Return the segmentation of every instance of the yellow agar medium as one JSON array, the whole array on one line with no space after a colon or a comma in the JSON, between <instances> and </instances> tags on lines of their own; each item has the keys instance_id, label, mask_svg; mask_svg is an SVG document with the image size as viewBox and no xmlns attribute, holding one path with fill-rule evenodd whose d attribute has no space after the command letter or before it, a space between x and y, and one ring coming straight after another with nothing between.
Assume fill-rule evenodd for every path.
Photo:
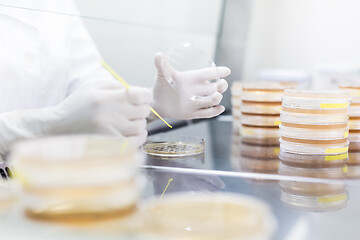
<instances>
[{"instance_id":1,"label":"yellow agar medium","mask_svg":"<svg viewBox=\"0 0 360 240\"><path fill-rule=\"evenodd\" d=\"M102 65L110 74L122 84L123 84L126 89L129 89L130 87L130 85L120 76L104 61L101 61ZM160 119L170 128L174 128L164 119L151 107L150 106L150 110Z\"/></svg>"},{"instance_id":2,"label":"yellow agar medium","mask_svg":"<svg viewBox=\"0 0 360 240\"><path fill-rule=\"evenodd\" d=\"M334 154L339 153L346 152L348 151L348 147L343 147L345 148L337 148L329 149L325 149L325 153L328 154L332 154L336 153Z\"/></svg>"},{"instance_id":3,"label":"yellow agar medium","mask_svg":"<svg viewBox=\"0 0 360 240\"><path fill-rule=\"evenodd\" d=\"M348 153L344 153L346 154L336 155L325 156L325 161L331 161L342 160L348 158Z\"/></svg>"},{"instance_id":4,"label":"yellow agar medium","mask_svg":"<svg viewBox=\"0 0 360 240\"><path fill-rule=\"evenodd\" d=\"M321 105L320 103L320 108L326 108L324 109L335 108L346 108L350 105L347 103L322 103Z\"/></svg>"}]
</instances>

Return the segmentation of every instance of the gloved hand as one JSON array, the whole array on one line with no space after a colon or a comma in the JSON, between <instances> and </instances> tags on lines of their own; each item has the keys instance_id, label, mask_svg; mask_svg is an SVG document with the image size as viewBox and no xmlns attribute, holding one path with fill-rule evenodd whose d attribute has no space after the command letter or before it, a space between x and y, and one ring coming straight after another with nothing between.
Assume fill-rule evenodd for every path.
<instances>
[{"instance_id":1,"label":"gloved hand","mask_svg":"<svg viewBox=\"0 0 360 240\"><path fill-rule=\"evenodd\" d=\"M8 112L0 114L0 154L4 155L8 152L11 144L18 140L58 134L81 133L106 134L129 137L130 141L137 145L140 145L145 142L147 135L146 126L147 124L146 119L150 112L149 108L153 98L150 89L135 87L128 89L123 88L121 84L115 81L99 81L86 83L71 94L71 95L58 105L53 107L31 110L23 110Z\"/></svg>"},{"instance_id":2,"label":"gloved hand","mask_svg":"<svg viewBox=\"0 0 360 240\"><path fill-rule=\"evenodd\" d=\"M154 99L153 108L163 117L184 120L202 118L209 118L214 117L224 112L225 108L224 106L219 105L222 99L222 93L226 91L228 84L223 78L227 76L231 73L230 69L226 67L217 67L217 72L212 68L206 68L198 70L185 72L177 72L173 70L173 76L180 85L183 82L184 86L178 86L183 89L189 89L188 86L191 86L191 92L197 96L201 96L203 97L192 100L183 96L169 84L164 75L162 62L164 61L164 57L162 53L157 53L155 56L155 64L157 71L153 93L154 93ZM209 84L208 81L216 78L219 73L221 79L216 83ZM171 68L171 66L164 66Z\"/></svg>"}]
</instances>

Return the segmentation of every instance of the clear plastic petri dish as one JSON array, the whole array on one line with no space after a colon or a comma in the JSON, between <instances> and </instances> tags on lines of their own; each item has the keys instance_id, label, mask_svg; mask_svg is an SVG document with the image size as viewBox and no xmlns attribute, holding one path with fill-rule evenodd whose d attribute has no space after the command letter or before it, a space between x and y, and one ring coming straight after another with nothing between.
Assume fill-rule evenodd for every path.
<instances>
[{"instance_id":1,"label":"clear plastic petri dish","mask_svg":"<svg viewBox=\"0 0 360 240\"><path fill-rule=\"evenodd\" d=\"M281 103L265 102L255 102L245 101L241 101L241 111L244 113L256 114L260 114L267 115L267 114L274 115L278 115L280 114L281 106L282 108Z\"/></svg>"},{"instance_id":2,"label":"clear plastic petri dish","mask_svg":"<svg viewBox=\"0 0 360 240\"><path fill-rule=\"evenodd\" d=\"M349 133L349 129L346 123L338 124L315 125L307 124L296 124L292 123L282 122L279 127L280 131L280 135L283 137L299 139L316 140L330 140L343 139L348 137Z\"/></svg>"},{"instance_id":3,"label":"clear plastic petri dish","mask_svg":"<svg viewBox=\"0 0 360 240\"><path fill-rule=\"evenodd\" d=\"M342 83L341 85L340 83L339 89L343 90L349 93L349 96L350 94L352 104L355 103L360 103L360 85L357 83Z\"/></svg>"},{"instance_id":4,"label":"clear plastic petri dish","mask_svg":"<svg viewBox=\"0 0 360 240\"><path fill-rule=\"evenodd\" d=\"M282 106L286 108L305 109L321 110L342 109L348 109L350 104L350 98L349 94L345 91L337 90L307 90L289 89L284 90L284 94L282 102Z\"/></svg>"},{"instance_id":5,"label":"clear plastic petri dish","mask_svg":"<svg viewBox=\"0 0 360 240\"><path fill-rule=\"evenodd\" d=\"M280 116L278 115L259 115L242 113L241 116L241 123L244 125L254 126L273 127L278 127L281 122L280 121Z\"/></svg>"},{"instance_id":6,"label":"clear plastic petri dish","mask_svg":"<svg viewBox=\"0 0 360 240\"><path fill-rule=\"evenodd\" d=\"M351 152L360 151L360 143L358 142L350 142L349 147L349 152Z\"/></svg>"},{"instance_id":7,"label":"clear plastic petri dish","mask_svg":"<svg viewBox=\"0 0 360 240\"><path fill-rule=\"evenodd\" d=\"M241 116L241 111L240 107L233 107L232 110L233 117L240 118Z\"/></svg>"},{"instance_id":8,"label":"clear plastic petri dish","mask_svg":"<svg viewBox=\"0 0 360 240\"><path fill-rule=\"evenodd\" d=\"M278 83L259 82L257 83L243 83L242 86L241 98L243 101L260 102L274 102L281 103L284 90L286 87Z\"/></svg>"},{"instance_id":9,"label":"clear plastic petri dish","mask_svg":"<svg viewBox=\"0 0 360 240\"><path fill-rule=\"evenodd\" d=\"M349 131L349 135L348 137L349 141L355 143L359 143L360 145L360 130L351 130Z\"/></svg>"},{"instance_id":10,"label":"clear plastic petri dish","mask_svg":"<svg viewBox=\"0 0 360 240\"><path fill-rule=\"evenodd\" d=\"M280 113L281 115L281 121L292 123L307 124L335 124L344 123L349 120L348 109L339 109L319 110L299 109L293 108L283 107Z\"/></svg>"},{"instance_id":11,"label":"clear plastic petri dish","mask_svg":"<svg viewBox=\"0 0 360 240\"><path fill-rule=\"evenodd\" d=\"M331 195L317 196L307 196L294 194L282 191L281 196L281 201L285 204L291 208L298 210L308 211L315 212L322 212L333 211L341 209L346 207L348 200L348 195L345 190L343 193Z\"/></svg>"},{"instance_id":12,"label":"clear plastic petri dish","mask_svg":"<svg viewBox=\"0 0 360 240\"><path fill-rule=\"evenodd\" d=\"M354 103L352 102L349 109L349 116L352 117L360 117L360 103Z\"/></svg>"},{"instance_id":13,"label":"clear plastic petri dish","mask_svg":"<svg viewBox=\"0 0 360 240\"><path fill-rule=\"evenodd\" d=\"M242 88L242 83L238 81L234 81L232 84L231 89L231 96L234 97L239 98L240 100Z\"/></svg>"},{"instance_id":14,"label":"clear plastic petri dish","mask_svg":"<svg viewBox=\"0 0 360 240\"><path fill-rule=\"evenodd\" d=\"M213 79L206 80L210 87L211 83L215 86L213 89L215 94L216 84L219 80L219 73L214 62L202 49L195 45L190 43L186 42L173 47L168 49L164 53L164 57L161 63L164 75L166 79L173 88L177 90L180 94L189 99L194 99L203 97L204 93L203 87L197 87L194 83L193 79L189 78L188 71L195 71L206 68L210 68L214 77ZM209 92L205 95L210 95L213 94Z\"/></svg>"},{"instance_id":15,"label":"clear plastic petri dish","mask_svg":"<svg viewBox=\"0 0 360 240\"><path fill-rule=\"evenodd\" d=\"M174 194L169 194L160 199L156 198L147 202L144 207L144 221L142 229L142 233L156 237L160 235L164 239L207 239L211 240L220 239L249 239L270 240L277 227L277 222L268 204L257 198L241 194L227 193L212 193L208 194L190 193L178 193Z\"/></svg>"},{"instance_id":16,"label":"clear plastic petri dish","mask_svg":"<svg viewBox=\"0 0 360 240\"><path fill-rule=\"evenodd\" d=\"M165 134L160 134L148 137L147 141L141 148L142 151L147 154L162 157L183 157L195 155L204 153L205 144L205 140L201 137L189 136L185 136L177 135L169 136Z\"/></svg>"},{"instance_id":17,"label":"clear plastic petri dish","mask_svg":"<svg viewBox=\"0 0 360 240\"><path fill-rule=\"evenodd\" d=\"M278 159L280 149L279 145L271 146L265 146L250 144L245 143L247 142L241 142L240 147L241 156L259 159Z\"/></svg>"},{"instance_id":18,"label":"clear plastic petri dish","mask_svg":"<svg viewBox=\"0 0 360 240\"><path fill-rule=\"evenodd\" d=\"M15 147L11 158L15 171L16 178L20 183L22 192L24 196L22 200L26 216L38 220L71 224L79 224L112 219L123 219L131 216L136 212L139 193L139 185L136 177L138 172L138 164L142 162L143 158L136 147L131 145L126 139L100 136L66 136L52 137L22 142Z\"/></svg>"},{"instance_id":19,"label":"clear plastic petri dish","mask_svg":"<svg viewBox=\"0 0 360 240\"><path fill-rule=\"evenodd\" d=\"M297 154L316 155L334 155L346 153L348 152L349 145L349 141L347 140L337 143L314 143L317 142L312 143L296 142L292 141L288 141L289 139L284 140L282 137L280 140L280 149L285 152L293 153Z\"/></svg>"},{"instance_id":20,"label":"clear plastic petri dish","mask_svg":"<svg viewBox=\"0 0 360 240\"><path fill-rule=\"evenodd\" d=\"M352 130L360 130L360 117L350 117L349 120L348 125L349 123L349 129Z\"/></svg>"},{"instance_id":21,"label":"clear plastic petri dish","mask_svg":"<svg viewBox=\"0 0 360 240\"><path fill-rule=\"evenodd\" d=\"M264 145L274 145L278 146L279 144L279 138L280 136L278 127L260 127L244 125L241 125L240 132L241 137L242 135L242 141L245 143Z\"/></svg>"},{"instance_id":22,"label":"clear plastic petri dish","mask_svg":"<svg viewBox=\"0 0 360 240\"><path fill-rule=\"evenodd\" d=\"M338 167L342 167L345 165L349 158L349 154L347 153L340 154L334 155L314 155L296 154L280 151L279 158L279 159L287 165L308 168L315 168Z\"/></svg>"}]
</instances>

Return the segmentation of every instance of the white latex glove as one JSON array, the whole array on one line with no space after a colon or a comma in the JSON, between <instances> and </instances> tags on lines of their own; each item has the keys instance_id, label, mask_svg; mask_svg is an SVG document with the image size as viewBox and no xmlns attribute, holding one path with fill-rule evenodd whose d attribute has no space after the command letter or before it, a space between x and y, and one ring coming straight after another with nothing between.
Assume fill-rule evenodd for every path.
<instances>
[{"instance_id":1,"label":"white latex glove","mask_svg":"<svg viewBox=\"0 0 360 240\"><path fill-rule=\"evenodd\" d=\"M185 84L180 88L187 89L190 85L191 87L190 91L197 96L203 96L195 100L191 100L183 96L168 83L163 73L163 67L161 63L164 61L164 57L162 53L156 53L155 58L155 65L157 69L157 74L155 80L154 91L154 99L153 108L163 117L184 120L202 118L209 118L217 116L226 110L224 106L219 105L222 99L222 93L226 91L228 84L223 78L227 76L231 73L230 69L226 67L217 67L217 72L212 68L206 68L194 71L180 72L173 71L173 77L176 78L176 82ZM219 73L221 79L216 83L209 84L208 81L216 78Z\"/></svg>"},{"instance_id":2,"label":"white latex glove","mask_svg":"<svg viewBox=\"0 0 360 240\"><path fill-rule=\"evenodd\" d=\"M153 100L152 94L150 89L135 87L128 89L123 88L121 84L115 81L98 81L87 83L80 87L61 103L55 107L30 110L23 110L8 112L0 114L0 154L5 155L9 150L11 144L18 140L45 136L57 134L82 133L99 134L107 134L128 137L131 142L137 145L143 144L146 140L147 135L146 126L147 124L146 119L150 112L150 104Z\"/></svg>"}]
</instances>

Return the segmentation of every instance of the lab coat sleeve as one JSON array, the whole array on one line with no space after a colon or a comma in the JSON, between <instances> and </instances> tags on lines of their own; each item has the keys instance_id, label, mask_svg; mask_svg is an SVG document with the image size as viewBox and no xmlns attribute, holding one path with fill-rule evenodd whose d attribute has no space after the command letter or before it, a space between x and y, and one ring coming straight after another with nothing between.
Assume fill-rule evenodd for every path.
<instances>
[{"instance_id":1,"label":"lab coat sleeve","mask_svg":"<svg viewBox=\"0 0 360 240\"><path fill-rule=\"evenodd\" d=\"M68 67L69 71L68 88L68 95L81 85L87 82L94 81L114 81L113 77L103 68L101 64L102 58L84 24L81 18L77 17L68 17L66 43L69 55ZM79 13L73 1L68 1L69 7L69 12L79 14Z\"/></svg>"}]
</instances>

